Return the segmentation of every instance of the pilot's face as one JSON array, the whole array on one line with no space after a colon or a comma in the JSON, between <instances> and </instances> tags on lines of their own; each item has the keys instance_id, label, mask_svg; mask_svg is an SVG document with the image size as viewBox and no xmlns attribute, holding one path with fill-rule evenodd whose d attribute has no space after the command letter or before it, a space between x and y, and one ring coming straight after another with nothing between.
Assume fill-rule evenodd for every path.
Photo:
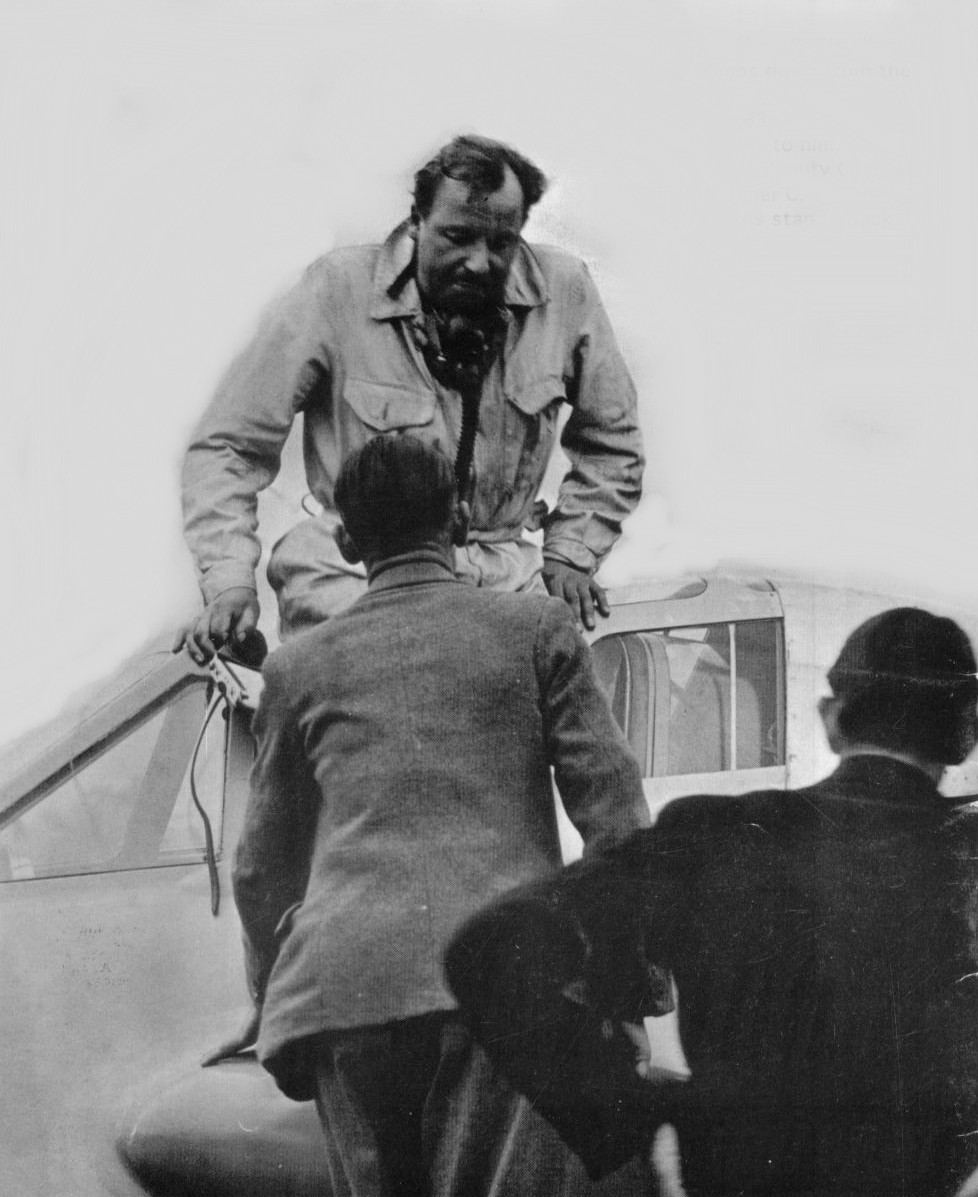
<instances>
[{"instance_id":1,"label":"pilot's face","mask_svg":"<svg viewBox=\"0 0 978 1197\"><path fill-rule=\"evenodd\" d=\"M430 305L444 312L477 315L502 304L507 278L515 256L524 219L522 190L514 173L507 167L503 185L495 192L482 194L463 181L447 178L440 182L427 217L413 216L412 233L416 242L416 277L419 288Z\"/></svg>"}]
</instances>

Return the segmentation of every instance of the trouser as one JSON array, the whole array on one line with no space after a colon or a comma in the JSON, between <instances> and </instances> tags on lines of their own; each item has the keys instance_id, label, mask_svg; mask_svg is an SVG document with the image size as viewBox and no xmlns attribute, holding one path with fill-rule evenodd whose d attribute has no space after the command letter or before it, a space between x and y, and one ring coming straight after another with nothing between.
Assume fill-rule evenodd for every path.
<instances>
[{"instance_id":1,"label":"trouser","mask_svg":"<svg viewBox=\"0 0 978 1197\"><path fill-rule=\"evenodd\" d=\"M331 616L347 607L366 590L366 577L362 566L349 566L340 556L333 538L337 517L326 514L306 519L286 533L273 547L266 574L278 600L281 638L286 638ZM542 578L542 552L538 545L529 540L516 539L490 543L473 541L455 550L456 571L461 579L474 585L500 590L547 593Z\"/></svg>"},{"instance_id":2,"label":"trouser","mask_svg":"<svg viewBox=\"0 0 978 1197\"><path fill-rule=\"evenodd\" d=\"M653 1191L649 1171L637 1161L597 1187L587 1180L582 1166L543 1119L501 1079L456 1014L437 1013L368 1028L329 1033L317 1039L317 1108L324 1128L333 1197L586 1197L647 1197Z\"/></svg>"}]
</instances>

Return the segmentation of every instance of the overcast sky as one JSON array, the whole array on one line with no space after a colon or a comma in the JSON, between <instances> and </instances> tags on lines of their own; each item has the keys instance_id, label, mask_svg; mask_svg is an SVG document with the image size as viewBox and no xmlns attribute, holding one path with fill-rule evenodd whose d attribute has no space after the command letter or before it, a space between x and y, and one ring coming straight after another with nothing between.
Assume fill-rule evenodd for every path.
<instances>
[{"instance_id":1,"label":"overcast sky","mask_svg":"<svg viewBox=\"0 0 978 1197\"><path fill-rule=\"evenodd\" d=\"M670 0L617 2L186 0L31 0L0 12L0 367L5 409L0 490L6 563L0 597L5 645L0 742L52 713L72 690L108 671L155 632L178 625L197 605L195 581L180 535L177 475L182 448L217 379L267 303L310 260L333 245L380 238L407 210L411 172L447 137L469 129L514 142L554 179L527 235L575 250L591 264L638 384L649 455L647 497L607 571L609 581L710 565L721 557L961 595L978 592L975 550L978 316L975 41L978 7L966 0ZM269 507L268 528L286 526L300 484L287 478Z\"/></svg>"}]
</instances>

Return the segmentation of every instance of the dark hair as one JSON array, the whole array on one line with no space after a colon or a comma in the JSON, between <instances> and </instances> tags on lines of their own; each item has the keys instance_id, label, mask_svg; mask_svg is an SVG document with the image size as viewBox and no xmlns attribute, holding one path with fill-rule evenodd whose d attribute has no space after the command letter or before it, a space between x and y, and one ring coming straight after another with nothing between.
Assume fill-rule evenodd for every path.
<instances>
[{"instance_id":1,"label":"dark hair","mask_svg":"<svg viewBox=\"0 0 978 1197\"><path fill-rule=\"evenodd\" d=\"M863 623L849 637L827 677L834 694L842 699L838 720L839 731L850 740L899 751L907 751L935 764L959 764L974 747L978 698L975 653L967 635L953 620L933 615L916 607L893 608Z\"/></svg>"},{"instance_id":2,"label":"dark hair","mask_svg":"<svg viewBox=\"0 0 978 1197\"><path fill-rule=\"evenodd\" d=\"M426 218L430 213L439 185L444 178L450 178L469 184L474 190L491 194L503 186L507 166L513 171L521 187L524 202L523 213L525 219L530 209L542 196L547 184L545 176L533 163L506 144L476 135L461 135L441 148L429 161L416 172L414 179L414 207L419 217Z\"/></svg>"},{"instance_id":3,"label":"dark hair","mask_svg":"<svg viewBox=\"0 0 978 1197\"><path fill-rule=\"evenodd\" d=\"M456 486L453 464L441 450L408 434L385 433L376 436L345 458L341 465L334 490L334 501L347 532L361 553L379 551L388 555L411 548L444 532L450 525L455 504Z\"/></svg>"}]
</instances>

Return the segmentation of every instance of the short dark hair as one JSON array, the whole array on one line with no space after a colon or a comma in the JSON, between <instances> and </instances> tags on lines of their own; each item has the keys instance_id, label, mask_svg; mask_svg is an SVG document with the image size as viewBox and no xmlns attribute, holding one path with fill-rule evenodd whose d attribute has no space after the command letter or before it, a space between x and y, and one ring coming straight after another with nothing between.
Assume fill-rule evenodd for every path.
<instances>
[{"instance_id":1,"label":"short dark hair","mask_svg":"<svg viewBox=\"0 0 978 1197\"><path fill-rule=\"evenodd\" d=\"M436 446L427 444L410 434L384 433L376 436L347 456L341 464L334 490L334 500L344 526L360 552L382 552L388 554L409 549L444 532L450 526L455 506L456 488L454 468L448 457Z\"/></svg>"},{"instance_id":2,"label":"short dark hair","mask_svg":"<svg viewBox=\"0 0 978 1197\"><path fill-rule=\"evenodd\" d=\"M423 166L416 172L414 179L414 207L418 217L425 218L429 215L439 186L444 178L451 178L468 184L476 190L490 194L503 187L506 166L513 171L521 187L524 202L523 213L525 219L531 207L540 200L548 182L538 167L510 146L494 140L476 135L460 135L443 147Z\"/></svg>"},{"instance_id":3,"label":"short dark hair","mask_svg":"<svg viewBox=\"0 0 978 1197\"><path fill-rule=\"evenodd\" d=\"M904 607L886 611L862 623L849 637L827 676L833 693L842 700L838 716L839 732L854 742L910 752L927 761L940 764L959 764L974 747L978 698L975 652L967 635L952 619L936 616L918 608Z\"/></svg>"}]
</instances>

